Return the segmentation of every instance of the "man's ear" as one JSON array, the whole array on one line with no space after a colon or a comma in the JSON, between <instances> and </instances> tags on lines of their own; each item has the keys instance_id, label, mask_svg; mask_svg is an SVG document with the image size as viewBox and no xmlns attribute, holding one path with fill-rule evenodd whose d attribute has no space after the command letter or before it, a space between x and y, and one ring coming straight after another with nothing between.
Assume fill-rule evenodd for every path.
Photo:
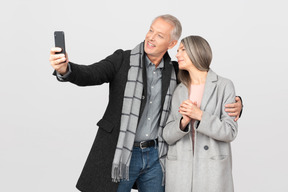
<instances>
[{"instance_id":1,"label":"man's ear","mask_svg":"<svg viewBox=\"0 0 288 192\"><path fill-rule=\"evenodd\" d=\"M176 40L174 40L170 42L168 49L172 49L177 43L179 41Z\"/></svg>"}]
</instances>

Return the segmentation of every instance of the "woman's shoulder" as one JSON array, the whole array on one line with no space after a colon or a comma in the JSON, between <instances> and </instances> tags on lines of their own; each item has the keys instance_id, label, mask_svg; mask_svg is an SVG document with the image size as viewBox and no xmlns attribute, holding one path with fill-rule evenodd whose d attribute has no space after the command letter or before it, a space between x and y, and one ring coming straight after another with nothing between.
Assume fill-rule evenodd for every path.
<instances>
[{"instance_id":1,"label":"woman's shoulder","mask_svg":"<svg viewBox=\"0 0 288 192\"><path fill-rule=\"evenodd\" d=\"M182 92L188 89L187 88L182 82L178 84L174 91L174 95L176 91L178 94L178 92Z\"/></svg>"},{"instance_id":2,"label":"woman's shoulder","mask_svg":"<svg viewBox=\"0 0 288 192\"><path fill-rule=\"evenodd\" d=\"M216 83L219 85L224 86L233 86L233 84L232 80L226 77L224 77L220 75L219 75L216 73L211 69L210 69L208 74L213 77L211 78L213 79L214 78L215 81L216 79Z\"/></svg>"},{"instance_id":3,"label":"woman's shoulder","mask_svg":"<svg viewBox=\"0 0 288 192\"><path fill-rule=\"evenodd\" d=\"M175 103L177 101L182 102L184 100L188 99L188 90L186 86L182 83L178 84L173 93L172 99Z\"/></svg>"}]
</instances>

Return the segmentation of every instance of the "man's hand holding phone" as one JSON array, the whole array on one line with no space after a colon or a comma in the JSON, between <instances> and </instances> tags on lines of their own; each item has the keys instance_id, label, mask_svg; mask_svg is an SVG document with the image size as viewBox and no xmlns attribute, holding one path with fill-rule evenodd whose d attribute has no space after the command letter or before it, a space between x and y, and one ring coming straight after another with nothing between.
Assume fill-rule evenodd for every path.
<instances>
[{"instance_id":1,"label":"man's hand holding phone","mask_svg":"<svg viewBox=\"0 0 288 192\"><path fill-rule=\"evenodd\" d=\"M59 74L64 75L67 73L68 69L68 60L67 53L65 54L61 53L59 55L59 52L61 52L62 49L58 47L54 47L56 48L52 48L50 52L50 56L49 60L51 65Z\"/></svg>"},{"instance_id":2,"label":"man's hand holding phone","mask_svg":"<svg viewBox=\"0 0 288 192\"><path fill-rule=\"evenodd\" d=\"M51 65L59 74L64 75L67 73L68 69L68 59L67 54L65 48L65 43L64 32L62 31L56 31L54 32L55 44L55 48L52 48L50 51L50 56L49 60Z\"/></svg>"}]
</instances>

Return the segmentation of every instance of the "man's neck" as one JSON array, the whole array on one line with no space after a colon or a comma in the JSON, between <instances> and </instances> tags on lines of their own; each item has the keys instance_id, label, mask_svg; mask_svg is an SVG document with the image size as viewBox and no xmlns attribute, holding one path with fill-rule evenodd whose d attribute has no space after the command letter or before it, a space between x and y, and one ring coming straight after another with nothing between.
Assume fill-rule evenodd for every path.
<instances>
[{"instance_id":1,"label":"man's neck","mask_svg":"<svg viewBox=\"0 0 288 192\"><path fill-rule=\"evenodd\" d=\"M150 55L147 55L147 56L152 63L155 64L156 69L159 65L165 53L159 57L154 57Z\"/></svg>"}]
</instances>

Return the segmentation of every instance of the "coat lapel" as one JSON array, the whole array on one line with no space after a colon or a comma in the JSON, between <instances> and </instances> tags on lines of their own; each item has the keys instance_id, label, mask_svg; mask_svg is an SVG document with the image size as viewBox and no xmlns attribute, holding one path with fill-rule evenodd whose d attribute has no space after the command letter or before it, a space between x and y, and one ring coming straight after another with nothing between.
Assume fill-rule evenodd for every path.
<instances>
[{"instance_id":1,"label":"coat lapel","mask_svg":"<svg viewBox=\"0 0 288 192\"><path fill-rule=\"evenodd\" d=\"M142 98L141 104L139 116L140 115L141 117L146 103L147 95L147 75L145 63L145 55L147 54L142 54L141 58L139 59L143 60L140 62L142 62L142 66L143 82L143 91L142 96L141 100Z\"/></svg>"},{"instance_id":2,"label":"coat lapel","mask_svg":"<svg viewBox=\"0 0 288 192\"><path fill-rule=\"evenodd\" d=\"M201 107L200 105L201 110L205 110L206 107L216 87L216 83L215 83L217 80L218 79L216 73L215 73L210 69L209 69L206 80L203 96L201 103Z\"/></svg>"},{"instance_id":3,"label":"coat lapel","mask_svg":"<svg viewBox=\"0 0 288 192\"><path fill-rule=\"evenodd\" d=\"M170 84L171 77L171 73L173 65L170 62L170 58L167 52L166 53L164 56L164 67L162 71L162 85L161 102L161 106L163 106L165 99L166 94L169 86Z\"/></svg>"}]
</instances>

